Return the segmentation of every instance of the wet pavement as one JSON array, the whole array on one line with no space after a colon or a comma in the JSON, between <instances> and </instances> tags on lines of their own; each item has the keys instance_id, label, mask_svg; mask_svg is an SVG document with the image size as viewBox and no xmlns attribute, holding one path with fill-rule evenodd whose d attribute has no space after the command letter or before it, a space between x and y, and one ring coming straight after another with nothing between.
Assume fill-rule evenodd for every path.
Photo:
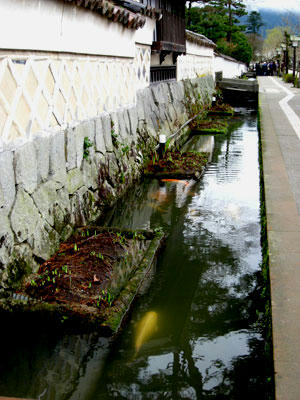
<instances>
[{"instance_id":1,"label":"wet pavement","mask_svg":"<svg viewBox=\"0 0 300 400\"><path fill-rule=\"evenodd\" d=\"M270 265L274 358L276 400L298 400L300 396L300 381L299 377L300 355L300 343L299 339L300 329L300 90L282 82L278 77L259 77L260 91L259 95L262 132L262 144L265 190Z\"/></svg>"}]
</instances>

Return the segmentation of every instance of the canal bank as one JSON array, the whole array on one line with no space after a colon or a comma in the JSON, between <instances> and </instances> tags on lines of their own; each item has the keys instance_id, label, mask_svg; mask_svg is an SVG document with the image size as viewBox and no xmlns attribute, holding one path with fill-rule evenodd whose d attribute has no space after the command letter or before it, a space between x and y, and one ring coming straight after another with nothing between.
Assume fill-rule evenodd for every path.
<instances>
[{"instance_id":1,"label":"canal bank","mask_svg":"<svg viewBox=\"0 0 300 400\"><path fill-rule=\"evenodd\" d=\"M113 343L95 333L79 335L49 331L43 332L43 324L32 325L26 322L27 329L19 336L18 326L24 326L20 320L11 320L1 334L0 393L4 395L37 398L46 390L45 400L107 399L112 398L141 399L169 398L173 399L196 398L257 399L266 400L265 385L267 379L264 352L265 342L257 323L257 302L261 291L258 283L261 261L259 199L258 139L256 111L242 109L234 117L228 134L224 135L194 137L187 147L191 150L211 152L210 163L200 181L162 182L155 180L141 182L107 217L106 224L135 229L139 227L154 229L161 227L168 233L165 251L161 255L150 287L143 289L124 329ZM148 327L141 335L143 323Z\"/></svg>"},{"instance_id":2,"label":"canal bank","mask_svg":"<svg viewBox=\"0 0 300 400\"><path fill-rule=\"evenodd\" d=\"M276 78L266 77L259 77L260 91L259 95L260 103L261 133L267 222L271 291L275 379L276 400L298 400L300 391L299 371L300 359L300 345L299 341L300 323L299 313L300 303L300 177L300 142L298 136L300 131L299 127L300 107L300 92Z\"/></svg>"}]
</instances>

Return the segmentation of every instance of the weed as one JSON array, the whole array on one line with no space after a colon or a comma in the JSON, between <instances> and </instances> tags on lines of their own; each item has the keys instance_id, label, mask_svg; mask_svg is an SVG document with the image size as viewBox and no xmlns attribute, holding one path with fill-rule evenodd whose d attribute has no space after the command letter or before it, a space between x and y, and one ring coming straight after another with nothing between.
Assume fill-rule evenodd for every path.
<instances>
[{"instance_id":1,"label":"weed","mask_svg":"<svg viewBox=\"0 0 300 400\"><path fill-rule=\"evenodd\" d=\"M88 137L84 137L83 150L83 158L86 159L88 158L90 152L89 151L89 147L92 147L93 144L92 143Z\"/></svg>"},{"instance_id":2,"label":"weed","mask_svg":"<svg viewBox=\"0 0 300 400\"><path fill-rule=\"evenodd\" d=\"M63 315L61 319L61 323L63 323L69 318L67 316Z\"/></svg>"},{"instance_id":3,"label":"weed","mask_svg":"<svg viewBox=\"0 0 300 400\"><path fill-rule=\"evenodd\" d=\"M114 129L111 129L111 133L112 141L114 147L118 148L120 143L118 140L118 135L116 134Z\"/></svg>"},{"instance_id":4,"label":"weed","mask_svg":"<svg viewBox=\"0 0 300 400\"><path fill-rule=\"evenodd\" d=\"M99 307L100 307L101 302L103 301L107 303L110 307L112 305L114 298L114 296L110 293L108 289L104 290L102 290L100 296L99 294L98 299L96 303L98 308Z\"/></svg>"},{"instance_id":5,"label":"weed","mask_svg":"<svg viewBox=\"0 0 300 400\"><path fill-rule=\"evenodd\" d=\"M121 149L123 153L124 154L128 154L130 149L128 145L124 145L124 147L123 145Z\"/></svg>"},{"instance_id":6,"label":"weed","mask_svg":"<svg viewBox=\"0 0 300 400\"><path fill-rule=\"evenodd\" d=\"M62 267L62 271L67 274L68 272L68 267L69 266L65 265L63 266Z\"/></svg>"},{"instance_id":7,"label":"weed","mask_svg":"<svg viewBox=\"0 0 300 400\"><path fill-rule=\"evenodd\" d=\"M124 184L125 182L125 174L122 172L121 171L119 178L120 183Z\"/></svg>"},{"instance_id":8,"label":"weed","mask_svg":"<svg viewBox=\"0 0 300 400\"><path fill-rule=\"evenodd\" d=\"M141 233L135 231L133 234L133 240L145 240L145 236Z\"/></svg>"}]
</instances>

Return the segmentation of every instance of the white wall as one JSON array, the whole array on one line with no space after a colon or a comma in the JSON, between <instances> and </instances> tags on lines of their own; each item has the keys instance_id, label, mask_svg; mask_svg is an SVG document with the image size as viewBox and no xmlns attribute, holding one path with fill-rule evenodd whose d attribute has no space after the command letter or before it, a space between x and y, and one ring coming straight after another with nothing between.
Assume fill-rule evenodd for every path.
<instances>
[{"instance_id":1,"label":"white wall","mask_svg":"<svg viewBox=\"0 0 300 400\"><path fill-rule=\"evenodd\" d=\"M188 40L186 42L186 55L179 56L177 60L177 80L189 79L193 79L200 76L211 75L213 74L214 49L203 45L197 44Z\"/></svg>"},{"instance_id":2,"label":"white wall","mask_svg":"<svg viewBox=\"0 0 300 400\"><path fill-rule=\"evenodd\" d=\"M148 18L145 26L139 30L125 28L121 23L114 23L102 16L89 10L56 0L0 0L0 49L30 50L64 52L124 57L135 57L135 42L148 45L152 43L153 33L155 26L155 21Z\"/></svg>"},{"instance_id":3,"label":"white wall","mask_svg":"<svg viewBox=\"0 0 300 400\"><path fill-rule=\"evenodd\" d=\"M247 71L247 67L246 64L228 59L220 56L215 56L214 63L214 73L217 72L222 71L223 75L223 78L236 78L240 77L242 73Z\"/></svg>"},{"instance_id":4,"label":"white wall","mask_svg":"<svg viewBox=\"0 0 300 400\"><path fill-rule=\"evenodd\" d=\"M151 45L156 21L148 18L143 28L137 30L125 28L121 23L111 21L95 12L57 0L0 0L0 144L28 138L40 130L61 129L69 124L98 116L102 111L113 111L119 108L133 106L136 102L137 91L150 85L150 71Z\"/></svg>"}]
</instances>

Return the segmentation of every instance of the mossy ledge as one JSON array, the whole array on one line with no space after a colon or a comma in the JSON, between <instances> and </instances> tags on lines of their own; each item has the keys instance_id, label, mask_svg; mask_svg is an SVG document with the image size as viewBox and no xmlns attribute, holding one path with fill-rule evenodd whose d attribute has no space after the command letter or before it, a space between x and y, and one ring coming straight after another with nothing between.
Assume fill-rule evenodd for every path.
<instances>
[{"instance_id":1,"label":"mossy ledge","mask_svg":"<svg viewBox=\"0 0 300 400\"><path fill-rule=\"evenodd\" d=\"M127 270L125 274L126 278L124 281L124 271L119 271L122 276L121 280L117 271L113 271L117 281L113 283L112 290L116 295L112 303L102 308L83 306L79 303L66 301L65 303L53 301L49 302L28 295L25 290L20 290L7 298L0 299L0 312L5 319L9 319L9 314L22 315L22 319L26 317L30 320L41 321L41 326L48 325L59 329L75 331L89 331L97 329L97 331L106 336L111 336L117 333L135 298L141 286L147 278L155 264L157 255L164 242L165 234L160 230L155 231L145 230L131 231L133 230L124 230L117 228L105 228L94 226L89 226L81 229L94 231L98 234L103 232L120 233L129 240L138 240L147 243L141 246L144 250L139 257L139 261L136 265L136 257L129 258L130 262L126 263ZM101 283L99 283L99 293L101 293Z\"/></svg>"}]
</instances>

